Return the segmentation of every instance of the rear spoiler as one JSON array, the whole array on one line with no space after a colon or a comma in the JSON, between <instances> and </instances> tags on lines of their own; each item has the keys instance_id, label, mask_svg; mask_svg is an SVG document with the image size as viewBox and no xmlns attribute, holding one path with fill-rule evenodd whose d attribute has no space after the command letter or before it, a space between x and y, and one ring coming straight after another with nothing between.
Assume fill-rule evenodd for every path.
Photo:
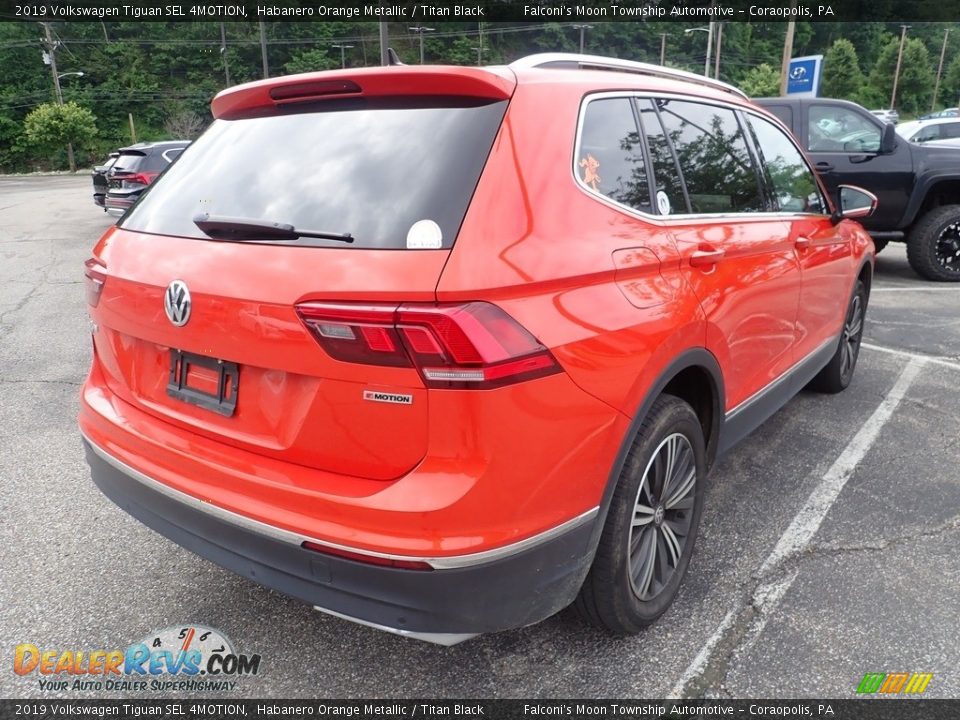
<instances>
[{"instance_id":1,"label":"rear spoiler","mask_svg":"<svg viewBox=\"0 0 960 720\"><path fill-rule=\"evenodd\" d=\"M504 100L512 96L516 83L513 73L505 68L479 68L448 66L410 66L402 65L329 71L266 79L229 88L219 93L210 104L213 117L220 119L236 119L296 103L313 102L336 98L387 96L460 96Z\"/></svg>"}]
</instances>

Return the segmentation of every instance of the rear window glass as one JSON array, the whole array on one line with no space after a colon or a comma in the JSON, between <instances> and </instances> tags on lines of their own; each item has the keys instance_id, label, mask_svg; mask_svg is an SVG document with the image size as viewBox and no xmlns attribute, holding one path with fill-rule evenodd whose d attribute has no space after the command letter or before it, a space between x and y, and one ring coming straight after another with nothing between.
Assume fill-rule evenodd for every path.
<instances>
[{"instance_id":1,"label":"rear window glass","mask_svg":"<svg viewBox=\"0 0 960 720\"><path fill-rule=\"evenodd\" d=\"M452 246L503 117L507 102L482 103L469 99L410 100L406 99L327 101L304 111L227 121L218 119L143 196L121 222L124 228L144 232L207 239L192 220L200 214L293 225L297 230L351 234L355 240L351 245L325 239L301 238L296 245L397 249Z\"/></svg>"},{"instance_id":2,"label":"rear window glass","mask_svg":"<svg viewBox=\"0 0 960 720\"><path fill-rule=\"evenodd\" d=\"M138 153L122 153L113 164L112 169L117 172L135 172L141 170L146 170L146 163L147 159L145 155Z\"/></svg>"}]
</instances>

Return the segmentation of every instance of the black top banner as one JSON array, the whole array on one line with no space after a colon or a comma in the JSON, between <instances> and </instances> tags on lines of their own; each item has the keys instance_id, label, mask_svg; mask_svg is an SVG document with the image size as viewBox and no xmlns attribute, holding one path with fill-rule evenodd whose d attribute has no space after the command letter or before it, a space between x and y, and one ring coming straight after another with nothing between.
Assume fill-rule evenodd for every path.
<instances>
[{"instance_id":1,"label":"black top banner","mask_svg":"<svg viewBox=\"0 0 960 720\"><path fill-rule=\"evenodd\" d=\"M0 700L0 717L45 720L57 718L106 717L127 720L154 718L165 720L218 720L222 718L249 718L253 720L276 718L417 718L531 718L535 720L597 718L644 720L684 720L690 718L822 718L832 720L955 720L960 714L960 700L889 699L885 700L675 700L429 700L425 699L324 701L320 700L237 700L209 698L205 699L115 700Z\"/></svg>"},{"instance_id":2,"label":"black top banner","mask_svg":"<svg viewBox=\"0 0 960 720\"><path fill-rule=\"evenodd\" d=\"M842 21L960 21L960 0L701 0L490 0L454 2L417 2L384 0L377 2L322 0L241 0L217 3L194 0L171 2L164 0L59 0L51 2L0 0L0 20L47 21L223 21L227 22L288 21L484 22L549 21L620 22L684 22L699 21L750 22L788 20L837 22Z\"/></svg>"}]
</instances>

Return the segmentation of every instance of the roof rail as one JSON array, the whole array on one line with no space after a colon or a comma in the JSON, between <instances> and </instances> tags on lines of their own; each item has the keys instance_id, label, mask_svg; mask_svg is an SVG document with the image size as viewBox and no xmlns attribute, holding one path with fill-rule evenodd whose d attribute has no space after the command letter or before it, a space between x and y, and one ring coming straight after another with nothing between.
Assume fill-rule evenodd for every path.
<instances>
[{"instance_id":1,"label":"roof rail","mask_svg":"<svg viewBox=\"0 0 960 720\"><path fill-rule=\"evenodd\" d=\"M606 70L678 80L703 86L730 93L744 99L750 99L743 91L726 83L689 72L668 68L658 65L606 57L571 53L542 53L521 58L511 63L509 67L516 69L549 68L560 69L587 69Z\"/></svg>"}]
</instances>

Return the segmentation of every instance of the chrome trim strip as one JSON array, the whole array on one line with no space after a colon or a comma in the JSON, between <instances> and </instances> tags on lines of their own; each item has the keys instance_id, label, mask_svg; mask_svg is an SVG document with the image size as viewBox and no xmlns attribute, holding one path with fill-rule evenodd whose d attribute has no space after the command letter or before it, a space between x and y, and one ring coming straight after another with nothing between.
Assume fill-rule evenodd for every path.
<instances>
[{"instance_id":1,"label":"chrome trim strip","mask_svg":"<svg viewBox=\"0 0 960 720\"><path fill-rule=\"evenodd\" d=\"M829 346L838 343L839 335L825 341L813 350L775 379L743 401L725 414L725 422L729 421L732 417L746 409L752 404L760 399L766 394L790 379L794 373L798 371L803 365L808 360L822 351Z\"/></svg>"},{"instance_id":2,"label":"chrome trim strip","mask_svg":"<svg viewBox=\"0 0 960 720\"><path fill-rule=\"evenodd\" d=\"M338 618L393 634L413 639L449 647L477 636L480 633L440 633L420 632L391 627L364 620L318 606L314 606L315 610Z\"/></svg>"},{"instance_id":3,"label":"chrome trim strip","mask_svg":"<svg viewBox=\"0 0 960 720\"><path fill-rule=\"evenodd\" d=\"M503 559L546 542L595 518L599 512L599 506L538 534L508 545L481 552L455 556L425 557L390 554L351 547L303 535L250 518L220 507L173 488L133 468L106 452L81 431L81 435L100 458L130 478L166 496L191 508L251 531L298 547L306 541L337 550L386 559L423 562L438 570L462 568Z\"/></svg>"}]
</instances>

